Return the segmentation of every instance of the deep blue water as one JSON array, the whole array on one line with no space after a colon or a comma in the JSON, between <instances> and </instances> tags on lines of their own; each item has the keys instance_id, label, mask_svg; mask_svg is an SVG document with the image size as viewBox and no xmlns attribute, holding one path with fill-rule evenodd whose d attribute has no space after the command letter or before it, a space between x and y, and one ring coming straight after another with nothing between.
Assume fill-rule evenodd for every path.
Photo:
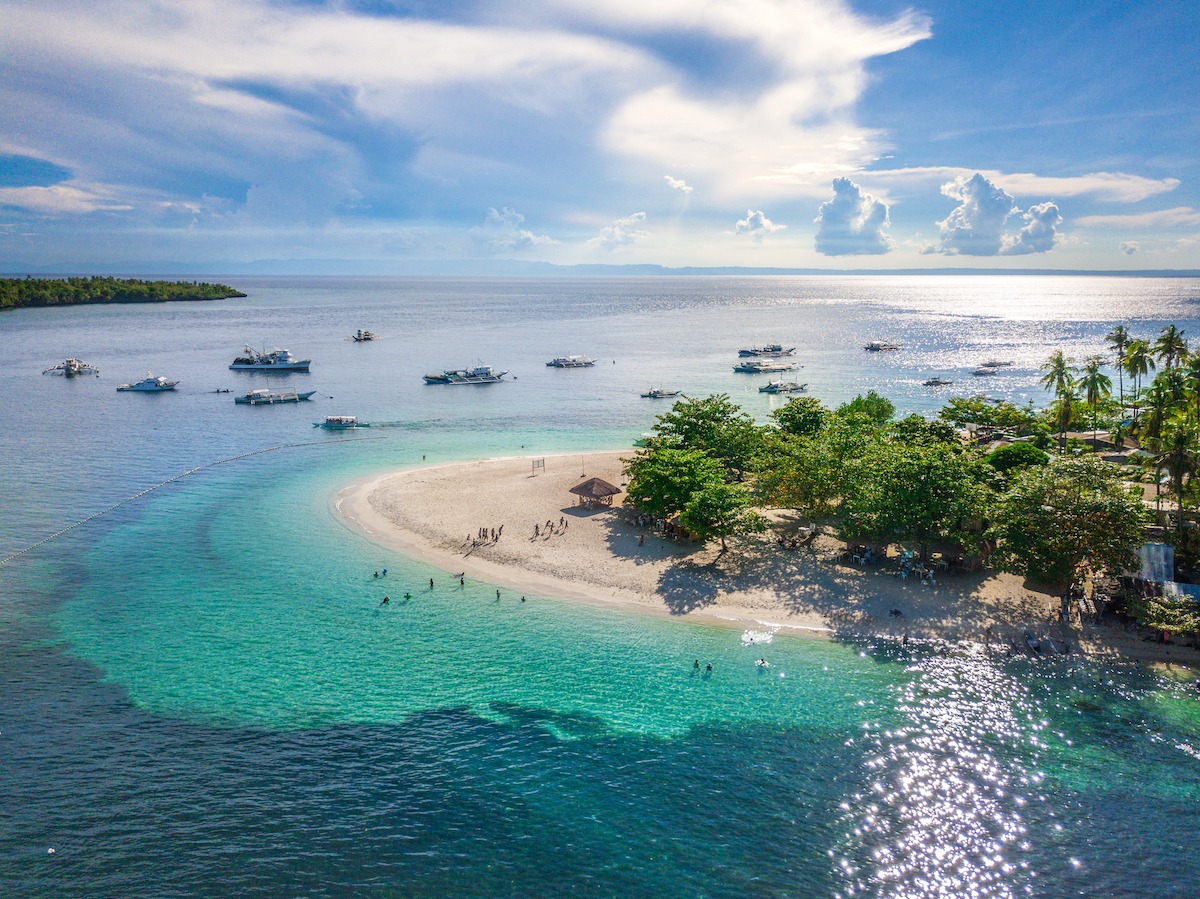
<instances>
[{"instance_id":1,"label":"deep blue water","mask_svg":"<svg viewBox=\"0 0 1200 899\"><path fill-rule=\"evenodd\" d=\"M628 447L665 407L637 395L651 385L730 396L761 419L782 401L756 392L765 378L732 373L737 347L777 341L796 346L810 392L831 405L878 388L904 411L932 412L953 392L978 392L1043 403L1036 368L1054 348L1078 357L1103 351L1103 335L1117 321L1146 336L1172 321L1197 335L1200 283L1175 278L838 278L526 280L236 279L248 298L218 303L27 310L0 316L2 557L188 469L274 447L279 449L207 468L99 517L0 568L0 895L640 895L673 896L1194 895L1200 860L1191 835L1200 823L1200 717L1194 695L1137 668L987 659L969 650L875 646L778 637L767 647L744 647L736 631L650 619L533 596L525 606L493 602L489 584L440 591L380 612L367 572L386 566L399 584L446 574L389 556L334 521L329 497L347 482L398 466L500 455ZM283 346L314 360L312 373L279 379L319 393L308 405L248 409L215 389L263 386L264 377L225 369L242 344ZM485 388L426 388L421 373L481 361L512 371L509 382ZM325 414L356 414L377 426L352 442L310 427ZM176 394L139 396L112 389L150 370L182 381ZM70 354L99 366L102 377L67 381L40 372ZM571 352L601 360L593 370L553 371L544 361ZM1016 364L981 385L968 372L989 357ZM904 343L899 353L863 353L870 338ZM957 381L940 394L920 386L933 373ZM384 336L370 345L344 339L361 326ZM713 676L694 675L693 658L714 662ZM752 665L766 651L770 674Z\"/></svg>"}]
</instances>

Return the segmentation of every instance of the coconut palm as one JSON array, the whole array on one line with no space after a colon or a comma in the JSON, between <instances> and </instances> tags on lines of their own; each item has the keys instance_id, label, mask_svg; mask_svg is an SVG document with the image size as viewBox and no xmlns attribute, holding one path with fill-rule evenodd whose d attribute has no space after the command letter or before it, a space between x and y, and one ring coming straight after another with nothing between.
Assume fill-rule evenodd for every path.
<instances>
[{"instance_id":1,"label":"coconut palm","mask_svg":"<svg viewBox=\"0 0 1200 899\"><path fill-rule=\"evenodd\" d=\"M1065 446L1065 433L1070 421L1070 404L1062 404L1064 394L1071 393L1073 397L1074 371L1070 359L1065 358L1061 350L1054 352L1039 369L1044 373L1039 383L1043 388L1054 391L1060 410L1058 416L1060 424L1060 452Z\"/></svg>"},{"instance_id":2,"label":"coconut palm","mask_svg":"<svg viewBox=\"0 0 1200 899\"><path fill-rule=\"evenodd\" d=\"M1079 399L1076 382L1072 381L1064 386L1063 390L1059 393L1055 402L1055 413L1058 427L1060 452L1065 451L1065 433L1069 429L1072 419L1074 405Z\"/></svg>"},{"instance_id":3,"label":"coconut palm","mask_svg":"<svg viewBox=\"0 0 1200 899\"><path fill-rule=\"evenodd\" d=\"M1119 398L1122 408L1124 404L1123 383L1125 356L1125 351L1131 339L1129 332L1123 325L1117 325L1106 335L1105 339L1116 356L1116 367L1119 378Z\"/></svg>"},{"instance_id":4,"label":"coconut palm","mask_svg":"<svg viewBox=\"0 0 1200 899\"><path fill-rule=\"evenodd\" d=\"M1165 378L1159 375L1145 391L1146 413L1143 431L1145 442L1152 443L1160 439L1170 414L1173 404L1170 388Z\"/></svg>"},{"instance_id":5,"label":"coconut palm","mask_svg":"<svg viewBox=\"0 0 1200 899\"><path fill-rule=\"evenodd\" d=\"M1169 478L1171 491L1178 503L1179 512L1176 516L1177 536L1177 546L1182 537L1184 519L1183 514L1184 494L1200 464L1200 432L1195 419L1189 416L1172 420L1164 429L1161 438L1154 443L1156 453L1152 461L1157 471L1165 471Z\"/></svg>"},{"instance_id":6,"label":"coconut palm","mask_svg":"<svg viewBox=\"0 0 1200 899\"><path fill-rule=\"evenodd\" d=\"M1160 336L1153 345L1153 351L1156 358L1163 362L1165 369L1170 370L1179 362L1186 358L1188 347L1183 331L1172 324L1162 329Z\"/></svg>"},{"instance_id":7,"label":"coconut palm","mask_svg":"<svg viewBox=\"0 0 1200 899\"><path fill-rule=\"evenodd\" d=\"M1182 369L1183 380L1187 392L1191 394L1194 404L1190 413L1200 419L1200 354L1194 354L1188 358Z\"/></svg>"},{"instance_id":8,"label":"coconut palm","mask_svg":"<svg viewBox=\"0 0 1200 899\"><path fill-rule=\"evenodd\" d=\"M1149 344L1145 339L1133 339L1128 342L1125 350L1124 371L1135 381L1134 390L1134 398L1135 420L1137 419L1138 405L1140 397L1142 378L1155 368L1155 364Z\"/></svg>"},{"instance_id":9,"label":"coconut palm","mask_svg":"<svg viewBox=\"0 0 1200 899\"><path fill-rule=\"evenodd\" d=\"M1111 395L1111 379L1100 369L1105 362L1101 356L1092 356L1086 360L1083 373L1078 382L1078 386L1084 393L1087 403L1091 406L1093 421L1093 431L1092 444L1094 450L1096 443L1096 433L1098 429L1098 404L1101 399L1108 399Z\"/></svg>"}]
</instances>

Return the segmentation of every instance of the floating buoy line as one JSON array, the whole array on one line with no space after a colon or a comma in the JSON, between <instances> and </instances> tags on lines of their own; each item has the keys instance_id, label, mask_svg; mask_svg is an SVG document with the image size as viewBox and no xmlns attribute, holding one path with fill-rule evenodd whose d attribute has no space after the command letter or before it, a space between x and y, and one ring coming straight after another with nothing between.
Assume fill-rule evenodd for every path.
<instances>
[{"instance_id":1,"label":"floating buoy line","mask_svg":"<svg viewBox=\"0 0 1200 899\"><path fill-rule=\"evenodd\" d=\"M386 439L381 437L361 437L345 438L334 441L324 440L280 445L244 453L207 463L185 471L159 483L146 488L110 506L92 514L0 560L0 567L49 543L77 528L177 481L216 466L286 449L313 446L331 446L349 442Z\"/></svg>"}]
</instances>

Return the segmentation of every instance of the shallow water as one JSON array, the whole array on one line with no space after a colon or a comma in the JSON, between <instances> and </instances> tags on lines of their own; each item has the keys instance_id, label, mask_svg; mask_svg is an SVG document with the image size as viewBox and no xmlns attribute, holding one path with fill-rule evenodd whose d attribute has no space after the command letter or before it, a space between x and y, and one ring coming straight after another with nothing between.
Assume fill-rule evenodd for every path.
<instances>
[{"instance_id":1,"label":"shallow water","mask_svg":"<svg viewBox=\"0 0 1200 899\"><path fill-rule=\"evenodd\" d=\"M1118 320L1148 335L1170 320L1196 334L1197 282L1177 279L991 278L766 278L561 281L238 279L249 298L217 304L29 310L0 317L3 484L7 489L2 556L194 466L274 447L283 448L204 469L92 521L0 568L0 895L178 895L208 894L591 895L1191 895L1200 860L1187 835L1199 822L1200 718L1193 695L1140 670L786 637L745 645L738 631L638 616L531 595L527 601L389 555L336 522L329 499L345 483L399 466L471 458L627 447L666 408L637 394L659 384L697 395L725 391L761 419L781 401L756 392L765 378L733 374L736 347L778 341L797 345L811 393L833 404L874 386L907 411L932 411L946 398L919 385L935 373L975 387L966 371L993 356L1017 363L986 383L989 394L1043 402L1035 368L1056 347L1080 357L1103 349L1103 334ZM282 345L314 359L313 373L285 379L320 392L312 404L248 409L212 389L261 387L265 379L224 369L243 343ZM510 369L515 380L485 388L424 387L421 372L480 361ZM112 390L149 369L182 380L176 395L136 396ZM356 414L378 426L351 441L310 427L325 414ZM101 378L65 381L39 372L70 353L101 367ZM553 371L543 362L566 352L599 358L593 370ZM864 354L867 339L898 340L904 352ZM345 340L359 326L384 335L372 345ZM371 572L386 567L388 604Z\"/></svg>"}]
</instances>

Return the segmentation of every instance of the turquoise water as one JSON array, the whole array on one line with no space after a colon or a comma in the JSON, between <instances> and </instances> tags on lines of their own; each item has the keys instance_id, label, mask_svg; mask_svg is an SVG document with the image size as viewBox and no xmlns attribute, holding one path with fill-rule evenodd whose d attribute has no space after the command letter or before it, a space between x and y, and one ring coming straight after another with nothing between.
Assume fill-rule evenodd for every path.
<instances>
[{"instance_id":1,"label":"turquoise water","mask_svg":"<svg viewBox=\"0 0 1200 899\"><path fill-rule=\"evenodd\" d=\"M626 446L663 410L636 395L651 384L730 393L758 417L773 403L730 367L736 347L776 340L798 344L812 392L833 403L875 385L906 411L935 409L944 398L919 388L922 378L1000 356L1018 364L987 385L990 393L1035 397L1036 367L1052 347L1094 353L1115 320L1152 335L1168 320L1195 331L1196 282L1175 280L870 278L537 282L370 280L253 281L246 301L185 307L40 310L0 318L6 428L0 438L8 500L0 541L3 556L186 469L274 446L283 448L204 469L100 517L0 568L0 895L553 895L1179 895L1192 895L1200 861L1189 835L1200 820L1200 709L1193 692L1135 668L987 657L965 648L860 644L784 636L745 646L740 631L641 616L529 594L528 600L390 555L340 525L330 497L345 484L400 466L521 453L577 452ZM313 374L288 380L321 391L313 405L249 410L210 390L262 385L223 369L243 342L279 344L314 359ZM424 388L420 373L479 359L512 370L517 380L482 389ZM182 380L178 396L132 397L111 388L150 369ZM310 427L321 415L350 413L383 425L350 442ZM68 352L101 366L102 378L67 382L39 373ZM550 371L544 359L577 351L608 362L588 371ZM904 353L866 355L859 347L869 338L899 340ZM344 341L357 326L385 334L376 345ZM370 573L386 567L390 605Z\"/></svg>"}]
</instances>

